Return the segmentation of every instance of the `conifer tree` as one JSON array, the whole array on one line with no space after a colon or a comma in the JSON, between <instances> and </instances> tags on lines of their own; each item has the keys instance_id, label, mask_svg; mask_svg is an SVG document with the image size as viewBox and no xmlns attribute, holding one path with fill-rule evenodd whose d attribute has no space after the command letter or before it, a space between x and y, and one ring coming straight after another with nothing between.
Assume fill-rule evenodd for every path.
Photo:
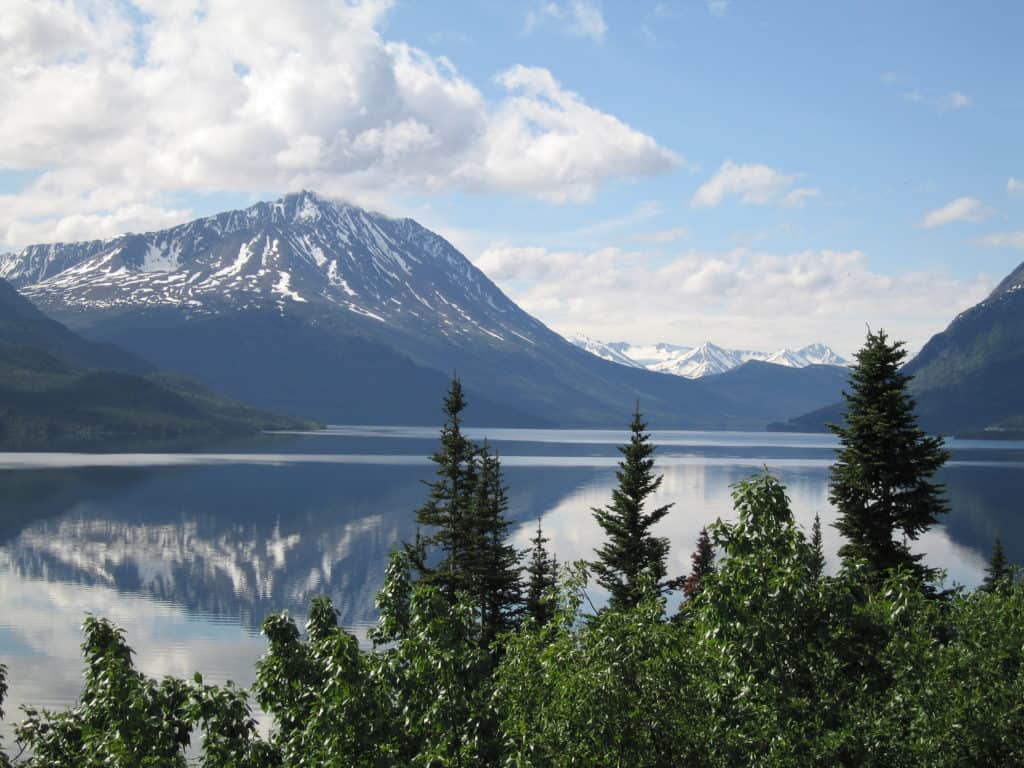
<instances>
[{"instance_id":1,"label":"conifer tree","mask_svg":"<svg viewBox=\"0 0 1024 768\"><path fill-rule=\"evenodd\" d=\"M816 580L820 579L824 574L826 562L824 554L822 530L821 526L820 515L816 513L815 515L810 543L811 549L810 572L811 577Z\"/></svg>"},{"instance_id":2,"label":"conifer tree","mask_svg":"<svg viewBox=\"0 0 1024 768\"><path fill-rule=\"evenodd\" d=\"M531 540L532 546L527 567L528 579L525 603L525 612L539 628L550 622L554 615L555 607L551 601L545 599L545 594L557 584L558 561L548 550L546 545L549 539L543 535L541 521L539 517L536 536Z\"/></svg>"},{"instance_id":3,"label":"conifer tree","mask_svg":"<svg viewBox=\"0 0 1024 768\"><path fill-rule=\"evenodd\" d=\"M482 646L489 647L498 634L510 630L515 626L522 611L522 554L507 541L511 523L506 517L508 506L507 491L503 484L499 457L491 452L486 442L477 454L476 490L472 509L473 539L470 565L480 612Z\"/></svg>"},{"instance_id":4,"label":"conifer tree","mask_svg":"<svg viewBox=\"0 0 1024 768\"><path fill-rule=\"evenodd\" d=\"M844 566L866 567L868 580L876 579L885 571L902 566L928 581L935 573L920 563L921 556L911 553L906 540L915 540L947 511L943 487L930 479L949 457L941 438L929 437L917 426L914 398L908 392L909 377L899 370L906 355L903 342L890 342L884 331L869 332L864 346L856 354L856 363L850 371L850 392L844 392L845 409L843 426L828 425L840 440L836 463L831 468L830 499L840 514L835 526L847 540L839 550Z\"/></svg>"},{"instance_id":5,"label":"conifer tree","mask_svg":"<svg viewBox=\"0 0 1024 768\"><path fill-rule=\"evenodd\" d=\"M1013 571L1006 558L1001 541L1001 537L997 535L994 542L992 553L988 566L985 570L986 575L981 586L982 590L989 592L1002 591L1012 583Z\"/></svg>"},{"instance_id":6,"label":"conifer tree","mask_svg":"<svg viewBox=\"0 0 1024 768\"><path fill-rule=\"evenodd\" d=\"M611 505L592 509L595 519L605 532L606 540L596 552L598 558L592 564L598 583L609 591L611 609L628 609L636 606L642 597L642 584L646 582L661 594L674 587L677 582L666 580L666 562L669 546L668 539L653 535L652 528L670 511L671 503L646 513L644 509L646 499L660 487L663 477L654 475L653 445L637 405L632 421L630 442L619 449L623 456L616 474L619 484L613 491Z\"/></svg>"},{"instance_id":7,"label":"conifer tree","mask_svg":"<svg viewBox=\"0 0 1024 768\"><path fill-rule=\"evenodd\" d=\"M472 515L476 490L476 446L462 433L461 414L466 405L461 382L454 376L444 401L445 422L441 430L440 447L430 458L436 465L436 479L428 484L430 491L427 501L416 513L418 527L424 530L422 538L418 530L416 544L406 546L410 561L422 580L439 588L451 604L455 604L458 591L471 591L473 586L470 563L473 553ZM439 550L441 559L435 564L428 564L433 549Z\"/></svg>"},{"instance_id":8,"label":"conifer tree","mask_svg":"<svg viewBox=\"0 0 1024 768\"><path fill-rule=\"evenodd\" d=\"M697 543L697 547L691 556L691 573L686 579L683 585L684 596L686 600L692 599L701 591L704 578L715 571L715 551L706 527L701 529Z\"/></svg>"}]
</instances>

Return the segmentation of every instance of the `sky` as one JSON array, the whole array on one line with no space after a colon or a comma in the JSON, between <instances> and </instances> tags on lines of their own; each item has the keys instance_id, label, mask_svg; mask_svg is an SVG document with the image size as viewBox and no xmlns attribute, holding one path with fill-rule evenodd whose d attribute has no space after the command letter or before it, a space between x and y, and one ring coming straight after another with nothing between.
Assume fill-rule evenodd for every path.
<instances>
[{"instance_id":1,"label":"sky","mask_svg":"<svg viewBox=\"0 0 1024 768\"><path fill-rule=\"evenodd\" d=\"M301 189L417 220L449 239L521 306L559 332L645 344L659 341L769 350L821 340L850 355L870 324L918 348L1024 259L1024 4L1017 2L850 2L730 0L397 0L393 2L221 0L5 0L0 27L0 252L32 243L89 239L160 228Z\"/></svg>"}]
</instances>

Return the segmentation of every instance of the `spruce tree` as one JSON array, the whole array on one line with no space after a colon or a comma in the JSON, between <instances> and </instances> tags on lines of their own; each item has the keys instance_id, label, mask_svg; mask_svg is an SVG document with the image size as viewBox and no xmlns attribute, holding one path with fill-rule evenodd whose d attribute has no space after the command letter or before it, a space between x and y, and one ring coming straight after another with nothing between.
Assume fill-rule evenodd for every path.
<instances>
[{"instance_id":1,"label":"spruce tree","mask_svg":"<svg viewBox=\"0 0 1024 768\"><path fill-rule=\"evenodd\" d=\"M653 535L652 529L668 512L672 505L668 504L649 512L644 511L646 499L660 487L663 477L654 475L652 454L654 449L637 405L632 421L630 442L619 449L623 456L616 474L619 485L613 491L611 505L592 509L595 518L606 534L606 542L596 551L597 559L592 564L598 583L610 593L609 607L613 609L628 609L636 606L642 597L644 581L662 595L677 583L666 579L666 562L669 546L668 539Z\"/></svg>"},{"instance_id":2,"label":"spruce tree","mask_svg":"<svg viewBox=\"0 0 1024 768\"><path fill-rule=\"evenodd\" d=\"M427 501L416 513L417 524L424 534L417 533L417 543L405 546L411 562L423 582L437 586L453 606L460 591L470 592L473 587L470 562L473 556L474 535L472 518L476 489L476 446L462 433L461 414L466 405L461 382L454 376L444 401L445 422L441 430L439 450L430 457L436 465L436 479L428 484L430 491ZM439 561L433 564L428 563L435 549L439 551Z\"/></svg>"},{"instance_id":3,"label":"spruce tree","mask_svg":"<svg viewBox=\"0 0 1024 768\"><path fill-rule=\"evenodd\" d=\"M991 558L988 566L985 570L986 575L981 586L982 590L989 592L1004 591L1012 582L1013 572L1012 568L1008 562L1001 541L1001 537L997 535L994 542Z\"/></svg>"},{"instance_id":4,"label":"spruce tree","mask_svg":"<svg viewBox=\"0 0 1024 768\"><path fill-rule=\"evenodd\" d=\"M476 489L472 511L473 537L470 568L480 612L482 646L488 647L500 633L510 630L517 624L522 608L522 554L507 541L511 523L506 516L508 507L507 490L503 484L499 457L491 453L486 441L477 456Z\"/></svg>"},{"instance_id":5,"label":"spruce tree","mask_svg":"<svg viewBox=\"0 0 1024 768\"><path fill-rule=\"evenodd\" d=\"M538 517L536 535L531 541L532 547L527 567L528 579L525 603L525 612L541 628L551 621L555 612L555 605L544 597L549 590L557 585L558 561L548 550L546 545L549 539L543 535L541 521Z\"/></svg>"},{"instance_id":6,"label":"spruce tree","mask_svg":"<svg viewBox=\"0 0 1024 768\"><path fill-rule=\"evenodd\" d=\"M691 572L683 584L683 592L686 600L692 599L701 591L704 578L715 572L715 551L706 527L701 529L697 542L697 547L691 556Z\"/></svg>"},{"instance_id":7,"label":"spruce tree","mask_svg":"<svg viewBox=\"0 0 1024 768\"><path fill-rule=\"evenodd\" d=\"M906 355L903 342L890 342L884 331L869 332L864 347L856 353L856 363L850 371L850 392L844 392L845 409L843 426L828 425L841 441L830 477L830 500L840 514L835 526L847 540L838 551L845 567L866 567L868 581L877 580L886 570L902 567L915 573L923 580L930 580L935 573L920 563L921 555L911 554L906 540L915 540L948 511L943 488L930 479L949 457L941 438L929 437L917 426L914 398L908 392L909 377L899 370Z\"/></svg>"},{"instance_id":8,"label":"spruce tree","mask_svg":"<svg viewBox=\"0 0 1024 768\"><path fill-rule=\"evenodd\" d=\"M816 513L815 515L810 543L811 548L810 565L810 573L812 578L816 580L821 579L824 574L826 562L824 554L822 530L821 526L820 515Z\"/></svg>"}]
</instances>

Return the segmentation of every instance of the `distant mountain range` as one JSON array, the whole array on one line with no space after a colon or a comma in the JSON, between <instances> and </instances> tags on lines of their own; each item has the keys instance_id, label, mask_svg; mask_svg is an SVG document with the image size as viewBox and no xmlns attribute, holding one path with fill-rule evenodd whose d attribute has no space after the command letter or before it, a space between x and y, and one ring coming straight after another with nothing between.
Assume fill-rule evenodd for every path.
<instances>
[{"instance_id":1,"label":"distant mountain range","mask_svg":"<svg viewBox=\"0 0 1024 768\"><path fill-rule=\"evenodd\" d=\"M1024 283L1024 264L1021 264L997 286L985 300L959 314L944 331L932 337L916 357L905 365L904 371L913 376L910 387L917 401L917 411L922 428L934 433L979 437L1024 438ZM842 405L837 402L781 424L774 424L771 428L798 431L821 431L826 423L838 423L842 416Z\"/></svg>"},{"instance_id":2,"label":"distant mountain range","mask_svg":"<svg viewBox=\"0 0 1024 768\"><path fill-rule=\"evenodd\" d=\"M277 416L219 397L191 381L158 373L149 363L112 345L87 341L43 314L4 281L0 279L0 448L17 449L93 444L145 445L168 440L184 441L241 435L267 429L291 429L315 427L309 421Z\"/></svg>"},{"instance_id":3,"label":"distant mountain range","mask_svg":"<svg viewBox=\"0 0 1024 768\"><path fill-rule=\"evenodd\" d=\"M693 379L724 373L752 360L789 367L801 368L813 365L826 365L847 366L848 362L823 343L814 343L795 350L784 348L768 353L749 350L726 349L709 342L692 347L663 343L651 345L634 345L627 342L600 342L581 333L568 338L574 345L606 360L631 367L638 367Z\"/></svg>"},{"instance_id":4,"label":"distant mountain range","mask_svg":"<svg viewBox=\"0 0 1024 768\"><path fill-rule=\"evenodd\" d=\"M799 382L776 375L781 366L755 367L730 382L718 376L699 381L647 369L642 365L612 364L574 346L518 307L446 240L409 219L396 219L304 192L155 232L87 242L37 245L0 257L0 273L44 311L92 341L114 345L154 367L193 378L217 392L261 407L332 423L438 424L442 394L453 372L462 379L469 396L468 418L477 425L622 427L637 400L653 425L664 428L757 428L835 400L845 380L844 370L793 369ZM793 391L803 392L803 401L794 404Z\"/></svg>"}]
</instances>

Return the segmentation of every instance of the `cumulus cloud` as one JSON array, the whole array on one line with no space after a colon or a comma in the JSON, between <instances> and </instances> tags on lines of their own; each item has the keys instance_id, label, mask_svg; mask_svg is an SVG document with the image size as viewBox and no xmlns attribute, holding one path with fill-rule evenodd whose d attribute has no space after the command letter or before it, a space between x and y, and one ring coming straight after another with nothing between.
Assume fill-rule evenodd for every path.
<instances>
[{"instance_id":1,"label":"cumulus cloud","mask_svg":"<svg viewBox=\"0 0 1024 768\"><path fill-rule=\"evenodd\" d=\"M727 159L713 177L700 186L690 201L693 207L716 207L728 197L734 197L746 204L763 205L777 201L789 206L799 206L808 198L818 194L819 190L810 188L790 189L797 179L797 175L789 175L762 164L739 164Z\"/></svg>"},{"instance_id":2,"label":"cumulus cloud","mask_svg":"<svg viewBox=\"0 0 1024 768\"><path fill-rule=\"evenodd\" d=\"M731 3L731 0L706 0L706 4L709 11L716 16L724 16L727 12Z\"/></svg>"},{"instance_id":3,"label":"cumulus cloud","mask_svg":"<svg viewBox=\"0 0 1024 768\"><path fill-rule=\"evenodd\" d=\"M982 237L979 242L983 245L989 247L1007 247L1011 248L1024 249L1024 229L1019 231L1000 233L995 233Z\"/></svg>"},{"instance_id":4,"label":"cumulus cloud","mask_svg":"<svg viewBox=\"0 0 1024 768\"><path fill-rule=\"evenodd\" d=\"M719 252L685 251L667 263L659 255L643 251L606 248L590 251L562 251L500 243L485 249L475 261L519 304L562 333L583 332L596 338L625 338L638 343L668 342L686 344L709 338L734 346L765 349L822 339L848 354L862 343L865 323L884 328L916 348L947 324L954 313L983 299L994 283L987 275L962 280L937 271L889 275L873 271L864 252L825 250L776 253L740 248Z\"/></svg>"},{"instance_id":5,"label":"cumulus cloud","mask_svg":"<svg viewBox=\"0 0 1024 768\"><path fill-rule=\"evenodd\" d=\"M1024 182L1014 177L1010 177L1007 182L1007 192L1010 194L1024 192Z\"/></svg>"},{"instance_id":6,"label":"cumulus cloud","mask_svg":"<svg viewBox=\"0 0 1024 768\"><path fill-rule=\"evenodd\" d=\"M603 42L607 31L607 26L600 8L589 0L570 0L566 3L549 2L531 9L527 13L524 24L524 33L529 34L539 26L547 22L558 22L567 34L577 37L589 38L598 43Z\"/></svg>"},{"instance_id":7,"label":"cumulus cloud","mask_svg":"<svg viewBox=\"0 0 1024 768\"><path fill-rule=\"evenodd\" d=\"M181 208L167 202L183 191L269 193L307 186L358 201L374 201L402 191L433 192L452 188L516 193L559 202L587 200L603 183L670 170L680 159L649 137L566 90L547 69L514 67L497 76L504 93L491 101L445 57L433 56L405 43L385 40L378 30L390 4L371 0L357 4L318 0L299 4L252 0L134 0L134 4L74 4L50 0L11 0L0 23L0 94L5 116L0 123L0 168L36 172L38 176L16 195L0 195L0 240L12 246L66 231L83 236L70 217L92 216L99 234L130 221L133 226L161 226ZM580 3L580 23L595 23Z\"/></svg>"},{"instance_id":8,"label":"cumulus cloud","mask_svg":"<svg viewBox=\"0 0 1024 768\"><path fill-rule=\"evenodd\" d=\"M989 213L978 199L968 197L960 197L941 207L926 214L921 221L921 226L925 228L932 228L958 221L977 222L987 217Z\"/></svg>"}]
</instances>

